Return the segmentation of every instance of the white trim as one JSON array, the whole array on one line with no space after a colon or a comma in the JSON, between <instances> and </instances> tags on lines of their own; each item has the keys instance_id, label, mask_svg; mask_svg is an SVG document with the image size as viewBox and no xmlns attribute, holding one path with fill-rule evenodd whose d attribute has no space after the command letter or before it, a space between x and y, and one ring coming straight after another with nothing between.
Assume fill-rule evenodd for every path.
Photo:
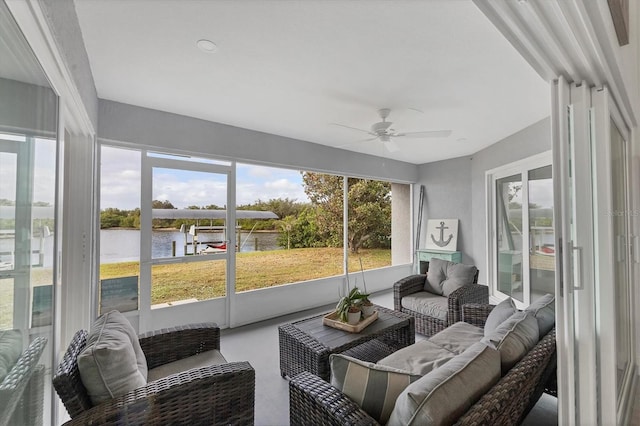
<instances>
[{"instance_id":1,"label":"white trim","mask_svg":"<svg viewBox=\"0 0 640 426\"><path fill-rule=\"evenodd\" d=\"M473 0L478 7L533 68L546 80L551 81L561 75L569 82L587 81L591 86L600 86L606 82L626 122L636 126L638 111L634 111L632 102L624 81L621 70L622 61L618 53L619 49L611 20L610 12L605 1L579 0L511 1Z\"/></svg>"},{"instance_id":2,"label":"white trim","mask_svg":"<svg viewBox=\"0 0 640 426\"><path fill-rule=\"evenodd\" d=\"M82 99L61 52L58 48L40 3L35 0L5 0L6 3L42 67L52 87L60 97L65 108L69 110L70 114L66 115L67 119L65 125L70 132L79 135L89 136L94 135L96 131L87 112Z\"/></svg>"},{"instance_id":3,"label":"white trim","mask_svg":"<svg viewBox=\"0 0 640 426\"><path fill-rule=\"evenodd\" d=\"M565 115L570 96L568 83L561 77L550 86L552 104L551 125L553 159L552 170L554 185L554 221L555 243L558 248L555 261L556 299L556 324L557 342L568 342L557 346L558 423L564 425L574 424L575 414L575 390L573 385L575 371L571 366L571 362L575 357L573 344L567 344L573 341L573 316L566 313L572 311L573 302L572 295L565 291L565 287L569 285L568 272L563 267L566 255L563 249L565 240L564 234L569 227L568 215L562 213L568 210L567 201L563 189L568 188L568 175L563 164L568 164L568 121Z\"/></svg>"},{"instance_id":4,"label":"white trim","mask_svg":"<svg viewBox=\"0 0 640 426\"><path fill-rule=\"evenodd\" d=\"M614 265L618 262L614 253L618 251L613 243L616 239L613 217L610 213L614 210L612 189L613 179L611 140L611 126L612 120L625 142L625 153L627 162L624 168L625 180L624 188L626 209L630 208L628 194L629 140L624 137L630 135L610 97L609 91L605 88L592 90L592 98L595 112L594 129L595 133L594 178L595 185L594 198L595 225L594 230L596 257L596 297L598 301L596 312L596 325L598 333L598 361L600 394L599 399L601 420L603 424L620 423L628 407L618 405L619 400L625 402L631 391L630 385L633 381L634 365L633 349L635 345L633 331L634 323L630 317L630 324L618 324L616 293L610 289L617 282ZM627 355L629 365L623 376L619 395L617 389L617 356L618 348L616 340L618 327L628 327L626 331L629 348ZM632 286L632 273L631 262L627 261L626 265L627 285ZM626 223L626 239L631 232L631 225L627 212L623 212ZM629 245L626 244L624 257L630 259ZM630 315L634 311L629 303L627 307ZM631 300L632 294L628 294L627 303Z\"/></svg>"}]
</instances>

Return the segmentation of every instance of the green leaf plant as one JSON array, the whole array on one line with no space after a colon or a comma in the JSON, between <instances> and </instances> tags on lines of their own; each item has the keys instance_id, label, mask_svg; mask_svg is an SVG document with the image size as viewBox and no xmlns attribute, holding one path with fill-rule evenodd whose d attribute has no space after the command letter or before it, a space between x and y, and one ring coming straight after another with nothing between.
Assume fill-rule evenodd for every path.
<instances>
[{"instance_id":1,"label":"green leaf plant","mask_svg":"<svg viewBox=\"0 0 640 426\"><path fill-rule=\"evenodd\" d=\"M365 301L368 302L368 298L369 294L362 293L358 287L354 287L347 295L341 298L336 306L335 310L340 321L344 322L348 322L348 312L357 312L361 310L360 307Z\"/></svg>"}]
</instances>

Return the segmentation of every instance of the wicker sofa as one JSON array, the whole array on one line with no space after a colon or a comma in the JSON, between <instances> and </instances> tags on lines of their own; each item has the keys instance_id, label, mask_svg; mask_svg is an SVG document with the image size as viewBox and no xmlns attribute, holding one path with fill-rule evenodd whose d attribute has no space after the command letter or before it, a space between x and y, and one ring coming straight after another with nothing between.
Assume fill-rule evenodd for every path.
<instances>
[{"instance_id":1,"label":"wicker sofa","mask_svg":"<svg viewBox=\"0 0 640 426\"><path fill-rule=\"evenodd\" d=\"M473 303L488 304L488 287L477 283L478 279L478 269L470 283L452 292L447 296L432 295L437 304L439 299L443 299L447 306L447 313L441 317L426 314L403 306L403 298L425 293L425 282L428 274L422 274L411 275L398 281L393 285L394 297L394 309L406 313L410 314L415 317L415 326L416 332L428 337L433 335L444 329L448 326L462 320L462 305L469 303ZM430 262L423 262L428 273ZM439 260L432 260L433 263L438 262L447 262Z\"/></svg>"},{"instance_id":2,"label":"wicker sofa","mask_svg":"<svg viewBox=\"0 0 640 426\"><path fill-rule=\"evenodd\" d=\"M144 386L112 399L94 406L81 379L77 358L87 344L88 331L80 330L74 336L53 378L53 384L72 419L68 424L86 425L91 424L115 424L138 425L147 424L232 425L249 425L254 423L255 371L248 362L232 362L191 369L149 382ZM149 370L210 351L220 350L220 329L212 323L181 326L149 332L139 336L139 342L146 359Z\"/></svg>"},{"instance_id":3,"label":"wicker sofa","mask_svg":"<svg viewBox=\"0 0 640 426\"><path fill-rule=\"evenodd\" d=\"M460 425L519 425L544 392L555 394L556 351L555 326L549 332L544 335L532 349L510 369L460 417L454 423ZM330 384L307 372L298 375L290 381L290 425L377 425L376 420L363 411L358 405ZM463 318L465 322L483 328L486 320L494 306L486 304L468 304L463 306Z\"/></svg>"}]
</instances>

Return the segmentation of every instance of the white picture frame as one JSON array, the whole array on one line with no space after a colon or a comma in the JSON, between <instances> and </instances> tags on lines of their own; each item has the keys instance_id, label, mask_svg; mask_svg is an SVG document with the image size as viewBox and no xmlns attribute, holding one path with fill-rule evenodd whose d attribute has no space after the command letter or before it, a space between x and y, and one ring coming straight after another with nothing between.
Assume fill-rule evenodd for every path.
<instances>
[{"instance_id":1,"label":"white picture frame","mask_svg":"<svg viewBox=\"0 0 640 426\"><path fill-rule=\"evenodd\" d=\"M427 222L427 230L425 246L426 249L444 251L457 251L458 219L429 219Z\"/></svg>"}]
</instances>

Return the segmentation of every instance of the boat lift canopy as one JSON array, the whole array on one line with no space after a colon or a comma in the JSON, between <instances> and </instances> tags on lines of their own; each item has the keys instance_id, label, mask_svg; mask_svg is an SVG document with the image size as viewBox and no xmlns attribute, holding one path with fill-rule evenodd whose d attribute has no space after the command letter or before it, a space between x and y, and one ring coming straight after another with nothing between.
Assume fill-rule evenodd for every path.
<instances>
[{"instance_id":1,"label":"boat lift canopy","mask_svg":"<svg viewBox=\"0 0 640 426\"><path fill-rule=\"evenodd\" d=\"M152 209L152 217L155 219L226 219L227 211L225 210L199 209ZM236 210L236 219L280 219L275 213L269 211L240 210Z\"/></svg>"}]
</instances>

